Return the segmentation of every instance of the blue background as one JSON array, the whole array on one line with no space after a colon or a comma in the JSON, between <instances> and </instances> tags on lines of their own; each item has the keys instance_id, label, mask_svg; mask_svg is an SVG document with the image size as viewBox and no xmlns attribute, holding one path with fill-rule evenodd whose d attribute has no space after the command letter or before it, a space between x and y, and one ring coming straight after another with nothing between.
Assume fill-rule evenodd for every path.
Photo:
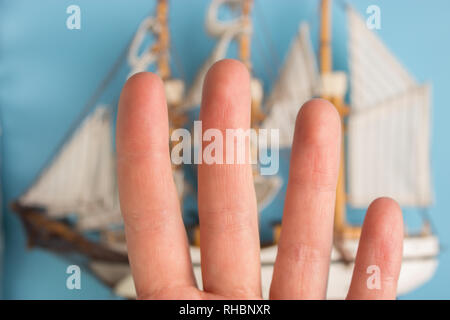
<instances>
[{"instance_id":1,"label":"blue background","mask_svg":"<svg viewBox=\"0 0 450 320\"><path fill-rule=\"evenodd\" d=\"M2 126L2 177L4 242L3 267L3 297L8 299L49 298L93 298L106 299L115 297L101 283L84 271L82 279L82 290L67 290L65 285L68 262L51 254L38 249L27 251L23 229L18 219L8 208L8 204L29 186L39 171L51 157L84 105L126 46L141 21L154 8L154 1L146 0L43 0L37 1L13 0L0 0L0 107ZM421 288L401 298L436 299L450 298L450 255L446 248L450 242L450 150L448 140L450 136L450 110L447 99L450 88L450 18L450 2L446 0L357 0L349 1L362 15L370 4L380 5L382 16L382 29L378 32L387 45L419 81L432 81L434 94L432 160L436 202L430 211L443 247L439 267L433 279ZM288 48L301 20L310 21L313 41L317 49L318 0L257 0L254 12L255 32L252 54L255 75L263 80L266 92L271 88ZM170 14L174 60L174 73L189 83L213 47L214 41L204 32L204 16L209 1L197 0L172 0ZM333 10L333 49L335 69L347 70L346 17L337 0ZM99 102L115 105L128 70L124 64ZM71 3L81 7L81 30L67 30L66 25L66 9Z\"/></svg>"}]
</instances>

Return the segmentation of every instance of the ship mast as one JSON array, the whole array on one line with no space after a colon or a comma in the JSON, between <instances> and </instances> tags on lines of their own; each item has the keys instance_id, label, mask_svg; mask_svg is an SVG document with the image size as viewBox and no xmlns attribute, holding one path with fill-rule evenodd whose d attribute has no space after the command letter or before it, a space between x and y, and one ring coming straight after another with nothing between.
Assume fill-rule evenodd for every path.
<instances>
[{"instance_id":1,"label":"ship mast","mask_svg":"<svg viewBox=\"0 0 450 320\"><path fill-rule=\"evenodd\" d=\"M330 0L321 0L321 15L320 38L320 68L321 74L328 73L332 71L332 63L331 40L331 5Z\"/></svg>"},{"instance_id":2,"label":"ship mast","mask_svg":"<svg viewBox=\"0 0 450 320\"><path fill-rule=\"evenodd\" d=\"M250 40L251 35L247 32L243 32L240 36L239 41L239 57L242 62L246 65L249 70L251 70L251 59L250 50L251 38ZM251 19L250 15L253 3L253 0L244 0L242 3L242 17L244 28L244 30L248 30L251 26Z\"/></svg>"},{"instance_id":3,"label":"ship mast","mask_svg":"<svg viewBox=\"0 0 450 320\"><path fill-rule=\"evenodd\" d=\"M360 236L360 228L356 227L351 227L346 220L346 212L345 169L345 150L344 127L344 119L349 110L344 101L344 97L345 93L339 94L332 94L324 93L321 97L333 103L339 113L343 130L342 135L341 155L338 180L336 194L334 229L338 237L343 238L354 238ZM320 70L322 78L327 77L333 80L332 56L331 31L331 0L322 0L321 5L320 45ZM333 85L333 81L327 81ZM329 92L335 90L325 90Z\"/></svg>"},{"instance_id":4,"label":"ship mast","mask_svg":"<svg viewBox=\"0 0 450 320\"><path fill-rule=\"evenodd\" d=\"M170 37L168 25L168 0L158 0L156 11L156 17L158 24L158 30L156 34L157 38L157 41L151 50L158 54L158 70L161 77L164 81L170 77L169 53Z\"/></svg>"},{"instance_id":5,"label":"ship mast","mask_svg":"<svg viewBox=\"0 0 450 320\"><path fill-rule=\"evenodd\" d=\"M152 48L153 52L157 55L157 69L160 76L166 86L166 95L168 90L170 90L170 82L174 82L174 79L171 79L170 58L169 54L170 42L170 32L168 22L168 17L169 7L168 0L158 0L156 8L156 18L158 27L155 33L156 41ZM171 135L174 130L183 126L186 119L184 115L175 111L179 103L174 103L168 100L167 102L168 106L169 122L169 134ZM172 148L176 142L170 141L170 147ZM176 169L180 167L179 165L172 165L173 169Z\"/></svg>"},{"instance_id":6,"label":"ship mast","mask_svg":"<svg viewBox=\"0 0 450 320\"><path fill-rule=\"evenodd\" d=\"M238 41L239 49L239 59L248 69L250 73L252 73L251 52L251 40L252 32L248 32L252 27L251 12L253 5L253 0L243 0L241 6L241 18L243 22L243 31L240 36ZM259 124L265 119L265 115L261 109L263 94L262 86L258 80L252 78L251 83L252 96L251 107L251 128L258 128Z\"/></svg>"}]
</instances>

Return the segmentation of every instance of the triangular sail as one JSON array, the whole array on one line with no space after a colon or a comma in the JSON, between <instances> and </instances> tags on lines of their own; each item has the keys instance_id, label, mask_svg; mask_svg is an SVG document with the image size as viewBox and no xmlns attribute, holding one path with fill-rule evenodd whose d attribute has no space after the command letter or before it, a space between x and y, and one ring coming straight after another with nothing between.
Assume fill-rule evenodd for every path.
<instances>
[{"instance_id":1,"label":"triangular sail","mask_svg":"<svg viewBox=\"0 0 450 320\"><path fill-rule=\"evenodd\" d=\"M296 116L302 104L313 97L318 92L319 86L319 77L317 65L313 49L311 43L308 24L305 23L300 26L298 34L295 38L292 43L286 60L281 71L280 76L271 93L267 103L270 113L264 122L262 128L280 129L280 147L291 147L295 125Z\"/></svg>"},{"instance_id":2,"label":"triangular sail","mask_svg":"<svg viewBox=\"0 0 450 320\"><path fill-rule=\"evenodd\" d=\"M64 146L53 162L43 173L37 181L19 200L22 205L41 207L45 208L49 216L56 217L62 217L74 213L78 214L77 226L82 229L99 228L108 224L121 221L117 192L111 132L111 115L107 108L99 107L89 116L85 120L71 138Z\"/></svg>"},{"instance_id":3,"label":"triangular sail","mask_svg":"<svg viewBox=\"0 0 450 320\"><path fill-rule=\"evenodd\" d=\"M355 10L349 7L348 11L349 27L349 44L352 108L356 109L369 108L387 99L403 93L407 90L418 86L415 80L387 48L378 36L367 27L366 23Z\"/></svg>"},{"instance_id":4,"label":"triangular sail","mask_svg":"<svg viewBox=\"0 0 450 320\"><path fill-rule=\"evenodd\" d=\"M376 35L368 29L364 20L352 9L348 10L350 38L349 46L351 77L351 99L352 111L349 118L348 127L348 182L349 192L348 199L350 204L357 207L367 207L376 197L389 196L396 199L401 205L425 207L432 201L431 188L429 150L430 92L428 86L420 86L395 58Z\"/></svg>"}]
</instances>

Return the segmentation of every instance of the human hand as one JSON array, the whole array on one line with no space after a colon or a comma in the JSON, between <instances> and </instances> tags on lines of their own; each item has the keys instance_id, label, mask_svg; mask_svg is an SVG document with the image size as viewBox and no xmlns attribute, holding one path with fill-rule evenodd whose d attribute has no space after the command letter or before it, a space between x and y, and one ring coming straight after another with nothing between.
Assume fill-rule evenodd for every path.
<instances>
[{"instance_id":1,"label":"human hand","mask_svg":"<svg viewBox=\"0 0 450 320\"><path fill-rule=\"evenodd\" d=\"M203 291L197 289L192 269L187 238L181 215L179 202L171 170L168 137L168 116L162 81L152 73L140 73L130 78L125 85L120 99L117 126L117 159L120 201L124 220L129 258L138 297L144 299L261 299L260 256L257 210L251 164L199 164L198 169L198 200L200 224ZM341 140L341 124L339 116L332 104L324 100L315 99L308 102L301 108L297 118L290 164L290 172L285 202L281 233L270 293L271 299L325 299L333 236L333 222ZM400 207L392 200L384 198L374 201L368 210L364 223L348 299L394 299L401 264L403 233L403 222ZM250 128L250 94L249 73L241 63L231 60L224 60L215 64L209 71L205 79L200 117L204 129ZM371 265L377 265L381 272L381 289L370 290L367 286L366 268Z\"/></svg>"}]
</instances>

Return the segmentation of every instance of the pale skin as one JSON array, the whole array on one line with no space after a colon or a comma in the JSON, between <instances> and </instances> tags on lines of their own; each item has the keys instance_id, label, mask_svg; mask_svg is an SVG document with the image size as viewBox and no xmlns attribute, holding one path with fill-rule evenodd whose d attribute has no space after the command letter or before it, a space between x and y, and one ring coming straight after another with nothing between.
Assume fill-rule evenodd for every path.
<instances>
[{"instance_id":1,"label":"pale skin","mask_svg":"<svg viewBox=\"0 0 450 320\"><path fill-rule=\"evenodd\" d=\"M168 114L162 81L153 73L140 73L130 78L125 85L120 98L117 125L117 160L120 202L124 219L129 258L138 298L143 299L261 299L261 291L259 254L260 250L257 210L251 165L247 164L202 164L198 166L198 193L203 291L197 288L192 269L188 242L181 215L179 202L171 170L169 147ZM304 105L297 116L290 165L290 173L283 212L282 229L270 292L270 299L325 299L333 237L334 207L340 155L341 127L340 117L332 104L324 100L314 99ZM402 254L403 222L401 210L394 200L381 197L372 203L365 218L348 299L395 299ZM245 66L236 60L222 60L211 67L205 79L200 116L204 129L213 128L221 130L237 128L247 129L250 125L250 76ZM369 289L367 285L367 267L377 265L381 272L381 289Z\"/></svg>"}]
</instances>

